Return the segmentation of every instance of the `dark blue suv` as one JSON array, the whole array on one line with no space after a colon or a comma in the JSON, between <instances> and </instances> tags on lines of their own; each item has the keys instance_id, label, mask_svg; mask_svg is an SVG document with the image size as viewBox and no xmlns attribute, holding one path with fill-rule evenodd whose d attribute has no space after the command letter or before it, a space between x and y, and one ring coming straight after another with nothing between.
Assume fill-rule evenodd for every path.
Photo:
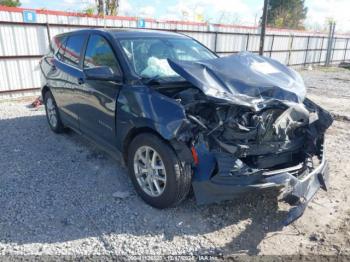
<instances>
[{"instance_id":1,"label":"dark blue suv","mask_svg":"<svg viewBox=\"0 0 350 262\"><path fill-rule=\"evenodd\" d=\"M204 204L228 199L254 191L277 190L297 207L291 211L293 220L302 214L303 208L320 187L326 188L328 167L323 148L324 133L333 121L330 114L305 97L305 87L298 73L274 60L248 53L243 53L221 58L192 38L179 34L167 32L144 30L102 30L88 29L57 35L52 41L49 54L42 58L40 65L45 82L42 91L49 125L54 132L59 133L70 128L92 140L112 154L116 154L127 164L131 178L139 195L149 204L158 208L169 207L185 199L192 186L198 202Z\"/></svg>"}]
</instances>

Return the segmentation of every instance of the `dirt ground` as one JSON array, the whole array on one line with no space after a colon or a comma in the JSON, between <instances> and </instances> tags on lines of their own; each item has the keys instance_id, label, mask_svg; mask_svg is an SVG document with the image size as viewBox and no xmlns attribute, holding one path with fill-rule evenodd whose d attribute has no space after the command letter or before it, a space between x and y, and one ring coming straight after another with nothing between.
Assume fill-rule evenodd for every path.
<instances>
[{"instance_id":1,"label":"dirt ground","mask_svg":"<svg viewBox=\"0 0 350 262\"><path fill-rule=\"evenodd\" d=\"M129 180L126 170L116 161L74 133L55 135L48 128L43 109L34 110L27 107L28 102L0 102L0 255L109 255L113 254L124 255L130 259L134 255L195 255L232 256L237 259L245 255L272 255L282 258L289 255L296 259L303 255L312 260L319 260L313 255L324 255L324 260L350 254L350 71L339 69L320 69L301 72L308 87L310 98L332 112L337 119L327 133L326 151L330 164L330 187L328 192L319 191L309 205L303 216L291 225L284 227L282 222L286 215L285 206L270 196L247 196L242 199L206 206L197 206L192 196L178 207L165 210L157 210L145 204L136 194Z\"/></svg>"}]
</instances>

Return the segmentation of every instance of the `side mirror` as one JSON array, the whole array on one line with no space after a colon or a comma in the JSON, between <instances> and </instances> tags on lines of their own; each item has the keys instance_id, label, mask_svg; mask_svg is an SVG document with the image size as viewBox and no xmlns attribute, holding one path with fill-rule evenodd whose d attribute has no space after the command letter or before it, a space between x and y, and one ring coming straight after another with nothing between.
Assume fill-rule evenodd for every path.
<instances>
[{"instance_id":1,"label":"side mirror","mask_svg":"<svg viewBox=\"0 0 350 262\"><path fill-rule=\"evenodd\" d=\"M113 81L117 81L122 79L119 76L115 75L113 71L110 67L106 66L98 66L100 67L96 67L84 69L84 71L87 80L94 80Z\"/></svg>"}]
</instances>

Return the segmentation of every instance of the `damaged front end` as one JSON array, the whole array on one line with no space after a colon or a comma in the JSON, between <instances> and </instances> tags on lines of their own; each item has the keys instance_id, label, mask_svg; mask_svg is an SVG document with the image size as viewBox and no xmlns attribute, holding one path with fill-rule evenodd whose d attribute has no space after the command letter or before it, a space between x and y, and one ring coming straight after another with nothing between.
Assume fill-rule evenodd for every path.
<instances>
[{"instance_id":1,"label":"damaged front end","mask_svg":"<svg viewBox=\"0 0 350 262\"><path fill-rule=\"evenodd\" d=\"M328 178L328 166L324 153L324 135L325 127L329 124L329 115L310 101L306 99L304 105L297 104L290 107L284 106L276 107L264 110L258 113L253 113L240 108L233 114L234 106L218 106L208 105L197 111L196 119L202 123L193 144L198 158L198 162L194 169L193 187L198 203L205 204L231 199L238 195L252 191L274 188L281 191L281 198L291 203L299 205L291 211L288 221L292 221L301 215L306 205L320 187L326 190ZM206 111L207 115L199 116ZM205 131L202 126L206 126ZM328 122L326 126L322 125Z\"/></svg>"},{"instance_id":2,"label":"damaged front end","mask_svg":"<svg viewBox=\"0 0 350 262\"><path fill-rule=\"evenodd\" d=\"M240 55L198 62L168 62L173 70L187 80L190 85L169 89L161 89L162 93L175 99L184 107L189 124L177 135L191 148L194 159L193 187L196 199L199 204L206 204L230 199L254 191L275 189L281 191L281 198L294 205L289 214L286 225L301 216L307 204L312 198L319 188L327 189L328 173L328 165L324 152L324 135L333 120L330 114L305 97L305 87L298 73L273 60L246 53Z\"/></svg>"}]
</instances>

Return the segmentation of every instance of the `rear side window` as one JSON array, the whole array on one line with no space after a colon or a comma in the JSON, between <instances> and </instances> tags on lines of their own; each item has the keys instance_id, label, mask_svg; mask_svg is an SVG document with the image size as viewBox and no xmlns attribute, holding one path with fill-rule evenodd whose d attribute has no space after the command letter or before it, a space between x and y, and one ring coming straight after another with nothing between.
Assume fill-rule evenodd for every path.
<instances>
[{"instance_id":1,"label":"rear side window","mask_svg":"<svg viewBox=\"0 0 350 262\"><path fill-rule=\"evenodd\" d=\"M107 66L111 68L116 75L120 74L120 72L117 60L110 45L104 37L97 35L91 35L87 46L85 55L84 64L84 68L91 68L101 66Z\"/></svg>"},{"instance_id":2,"label":"rear side window","mask_svg":"<svg viewBox=\"0 0 350 262\"><path fill-rule=\"evenodd\" d=\"M86 36L84 35L73 35L68 37L65 48L64 49L63 57L63 61L68 64L75 66L78 66L81 53L85 40Z\"/></svg>"},{"instance_id":3,"label":"rear side window","mask_svg":"<svg viewBox=\"0 0 350 262\"><path fill-rule=\"evenodd\" d=\"M50 44L50 49L54 55L55 54L56 54L59 49L65 44L66 37L64 36L57 36L53 38Z\"/></svg>"},{"instance_id":4,"label":"rear side window","mask_svg":"<svg viewBox=\"0 0 350 262\"><path fill-rule=\"evenodd\" d=\"M57 57L60 61L62 61L64 60L64 56L63 56L64 54L66 43L67 38L65 37L63 37L58 40L55 39L55 44L56 42L58 50L57 54L54 50L54 54L55 52Z\"/></svg>"}]
</instances>

